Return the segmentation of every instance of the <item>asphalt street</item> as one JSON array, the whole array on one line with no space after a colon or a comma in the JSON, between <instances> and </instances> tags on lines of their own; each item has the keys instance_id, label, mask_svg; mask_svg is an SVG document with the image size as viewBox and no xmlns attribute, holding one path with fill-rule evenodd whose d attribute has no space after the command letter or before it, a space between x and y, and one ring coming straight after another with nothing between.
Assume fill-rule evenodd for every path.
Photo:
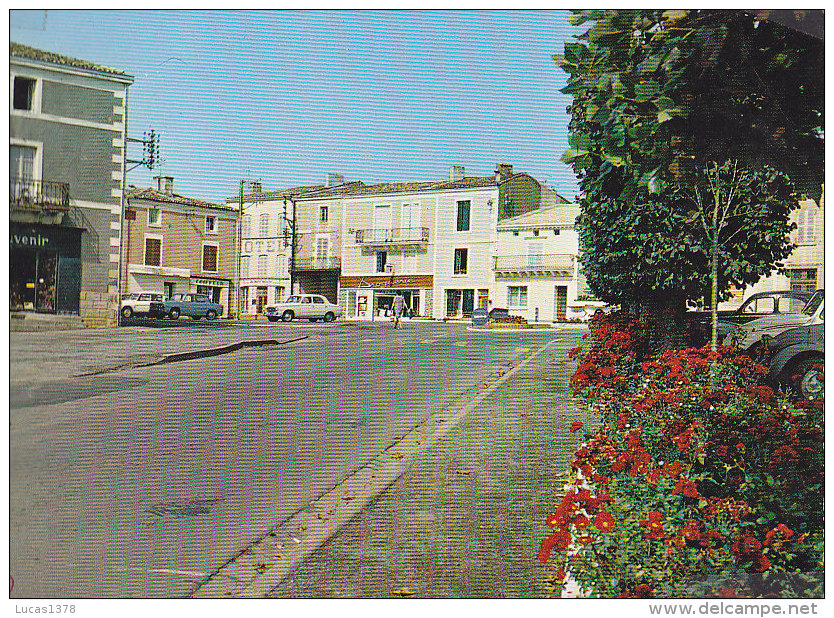
<instances>
[{"instance_id":1,"label":"asphalt street","mask_svg":"<svg viewBox=\"0 0 834 618\"><path fill-rule=\"evenodd\" d=\"M579 339L578 331L534 330L506 333L471 332L462 324L412 324L398 332L386 324L260 324L223 326L226 339L267 337L294 342L243 350L220 356L138 368L129 362L130 356L146 358L173 338L180 348L218 341L199 335L210 326L169 329L117 329L113 336L124 344L126 333L142 345L128 351L88 335L89 351L72 371L39 378L61 388L38 389L36 378L16 379L13 361L10 426L10 566L15 582L14 597L184 597L222 565L389 447L417 424L467 392L479 390L498 369L505 370L549 341L564 340L564 348ZM56 353L77 335L36 333L37 338L12 337L12 358L37 356L35 340L43 347L54 337ZM78 378L78 368L109 365L118 370ZM16 389L28 394L15 398Z\"/></svg>"}]
</instances>

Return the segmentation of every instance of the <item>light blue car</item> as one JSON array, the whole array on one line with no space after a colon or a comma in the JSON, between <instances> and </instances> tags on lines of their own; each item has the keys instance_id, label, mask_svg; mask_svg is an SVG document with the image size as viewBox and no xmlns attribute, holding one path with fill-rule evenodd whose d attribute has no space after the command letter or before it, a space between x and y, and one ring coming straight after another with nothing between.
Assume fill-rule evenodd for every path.
<instances>
[{"instance_id":1,"label":"light blue car","mask_svg":"<svg viewBox=\"0 0 834 618\"><path fill-rule=\"evenodd\" d=\"M212 302L207 295L195 293L179 293L173 295L164 303L166 315L171 319L177 319L182 315L188 316L196 320L204 317L208 320L214 320L223 313L223 306L217 303Z\"/></svg>"}]
</instances>

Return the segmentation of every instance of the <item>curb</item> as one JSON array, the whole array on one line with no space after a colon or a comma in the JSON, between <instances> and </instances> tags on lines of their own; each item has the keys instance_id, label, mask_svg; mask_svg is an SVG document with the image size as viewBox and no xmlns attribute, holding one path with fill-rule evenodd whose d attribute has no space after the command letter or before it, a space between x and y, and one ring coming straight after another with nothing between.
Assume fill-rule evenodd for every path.
<instances>
[{"instance_id":1,"label":"curb","mask_svg":"<svg viewBox=\"0 0 834 618\"><path fill-rule=\"evenodd\" d=\"M221 355L233 352L246 347L259 347L271 345L283 345L309 338L308 334L290 340L282 341L272 339L266 340L245 341L214 348L164 355L150 362L140 362L124 364L75 375L71 377L88 377L118 371L184 361Z\"/></svg>"},{"instance_id":2,"label":"curb","mask_svg":"<svg viewBox=\"0 0 834 618\"><path fill-rule=\"evenodd\" d=\"M417 456L434 445L504 382L527 365L536 357L560 340L552 340L530 354L514 367L502 373L482 390L473 396L472 389L464 393L444 410L431 415L404 436L332 489L270 530L197 585L189 596L197 598L235 597L240 598L262 598L274 589L306 559L324 544L408 470Z\"/></svg>"},{"instance_id":3,"label":"curb","mask_svg":"<svg viewBox=\"0 0 834 618\"><path fill-rule=\"evenodd\" d=\"M305 335L287 341L269 340L263 340L245 341L215 348L166 355L159 359L151 363L136 365L142 367L157 365L209 357L216 356L236 351L246 347L260 347L270 345L281 345L309 338Z\"/></svg>"}]
</instances>

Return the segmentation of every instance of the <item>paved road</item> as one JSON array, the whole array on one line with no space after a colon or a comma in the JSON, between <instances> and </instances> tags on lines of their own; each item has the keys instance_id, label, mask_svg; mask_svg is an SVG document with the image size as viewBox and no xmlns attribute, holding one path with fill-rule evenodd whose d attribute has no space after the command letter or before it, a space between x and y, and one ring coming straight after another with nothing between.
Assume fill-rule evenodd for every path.
<instances>
[{"instance_id":1,"label":"paved road","mask_svg":"<svg viewBox=\"0 0 834 618\"><path fill-rule=\"evenodd\" d=\"M418 324L397 333L384 324L342 325L254 325L242 328L250 335L261 329L272 337L306 334L308 338L281 346L243 350L223 356L120 371L87 378L80 389L71 386L81 379L61 375L62 397L34 392L10 411L10 567L15 580L14 597L181 597L214 570L378 454L423 419L527 353L556 338L577 339L576 331L529 331L503 334L468 331L463 325ZM158 331L157 337L195 339L195 328Z\"/></svg>"}]
</instances>

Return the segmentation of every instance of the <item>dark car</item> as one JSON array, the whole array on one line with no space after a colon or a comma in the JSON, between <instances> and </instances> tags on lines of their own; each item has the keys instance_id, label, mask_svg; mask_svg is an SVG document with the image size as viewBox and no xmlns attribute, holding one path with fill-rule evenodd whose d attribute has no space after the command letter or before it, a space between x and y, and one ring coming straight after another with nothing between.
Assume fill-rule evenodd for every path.
<instances>
[{"instance_id":1,"label":"dark car","mask_svg":"<svg viewBox=\"0 0 834 618\"><path fill-rule=\"evenodd\" d=\"M792 389L796 395L806 399L824 399L824 323L788 329L773 337L765 335L762 340L766 346L769 369L769 380L773 383Z\"/></svg>"},{"instance_id":2,"label":"dark car","mask_svg":"<svg viewBox=\"0 0 834 618\"><path fill-rule=\"evenodd\" d=\"M803 291L787 290L783 291L772 291L756 293L747 298L736 310L718 310L718 318L720 322L734 324L743 324L753 320L778 314L797 314L802 312L804 306L813 295L814 291ZM699 314L705 318L709 319L710 313L706 311L700 311Z\"/></svg>"}]
</instances>

